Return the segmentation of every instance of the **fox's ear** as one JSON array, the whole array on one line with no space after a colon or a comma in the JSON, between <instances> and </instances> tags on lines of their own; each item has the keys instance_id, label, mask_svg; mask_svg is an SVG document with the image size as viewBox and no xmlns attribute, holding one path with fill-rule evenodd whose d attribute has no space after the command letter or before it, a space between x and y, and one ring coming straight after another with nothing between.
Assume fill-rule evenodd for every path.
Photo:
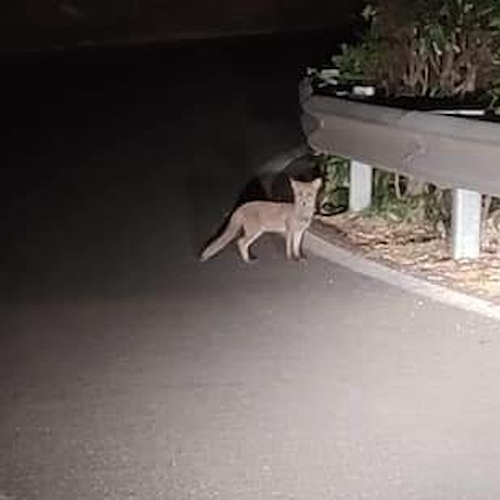
<instances>
[{"instance_id":1,"label":"fox's ear","mask_svg":"<svg viewBox=\"0 0 500 500\"><path fill-rule=\"evenodd\" d=\"M322 185L323 181L321 177L318 177L320 178L316 178L312 183L312 185L315 189L319 189Z\"/></svg>"},{"instance_id":2,"label":"fox's ear","mask_svg":"<svg viewBox=\"0 0 500 500\"><path fill-rule=\"evenodd\" d=\"M292 177L288 177L290 184L292 188L292 189L296 189L298 185L298 182L294 179Z\"/></svg>"}]
</instances>

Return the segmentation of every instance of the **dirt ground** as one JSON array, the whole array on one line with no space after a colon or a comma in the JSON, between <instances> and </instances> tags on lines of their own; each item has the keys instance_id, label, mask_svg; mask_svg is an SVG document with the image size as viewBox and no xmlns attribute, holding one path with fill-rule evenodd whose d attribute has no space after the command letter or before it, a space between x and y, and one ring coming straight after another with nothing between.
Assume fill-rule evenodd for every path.
<instances>
[{"instance_id":1,"label":"dirt ground","mask_svg":"<svg viewBox=\"0 0 500 500\"><path fill-rule=\"evenodd\" d=\"M449 241L439 236L431 227L392 222L376 216L367 217L359 214L344 213L333 216L319 216L313 226L313 232L338 245L351 250L395 269L403 271L435 283L481 298L500 305L500 256L498 247L493 238L488 238L489 244L484 246L479 259L464 259L456 261L451 258Z\"/></svg>"}]
</instances>

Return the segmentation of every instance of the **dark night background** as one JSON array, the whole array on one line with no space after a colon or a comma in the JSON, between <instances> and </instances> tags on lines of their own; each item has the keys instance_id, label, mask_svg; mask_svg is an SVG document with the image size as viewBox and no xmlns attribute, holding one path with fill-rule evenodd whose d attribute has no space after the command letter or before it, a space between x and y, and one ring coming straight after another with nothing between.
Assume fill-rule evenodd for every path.
<instances>
[{"instance_id":1,"label":"dark night background","mask_svg":"<svg viewBox=\"0 0 500 500\"><path fill-rule=\"evenodd\" d=\"M330 30L334 37L344 36L359 9L360 1L334 0L221 0L200 1L196 0L175 1L143 0L11 0L3 3L0 25L0 46L3 51L28 49L33 50L69 47L76 45L154 43L176 40L199 39L250 34L277 33L324 28Z\"/></svg>"},{"instance_id":2,"label":"dark night background","mask_svg":"<svg viewBox=\"0 0 500 500\"><path fill-rule=\"evenodd\" d=\"M32 204L44 210L64 202L57 197L70 198L69 192L77 186L84 191L85 180L78 177L80 171L90 178L95 171L101 180L107 171L111 177L113 166L100 167L96 149L106 150L114 142L138 133L130 121L134 108L141 113L163 114L162 120L170 120L168 111L177 84L186 87L182 82L198 80L199 84L191 90L194 101L207 99L211 80L218 79L230 86L238 79L253 77L267 82L271 97L273 85L285 85L286 91L296 94L296 86L306 67L327 61L340 42L352 36L358 17L360 1L213 0L209 2L193 1L124 0L48 1L11 0L9 5L3 4L0 20L0 60L3 66L2 79L8 90L2 95L3 179L0 189L4 211L4 227L17 231L28 223L23 213L33 214ZM296 126L300 125L294 101L289 111Z\"/></svg>"}]
</instances>

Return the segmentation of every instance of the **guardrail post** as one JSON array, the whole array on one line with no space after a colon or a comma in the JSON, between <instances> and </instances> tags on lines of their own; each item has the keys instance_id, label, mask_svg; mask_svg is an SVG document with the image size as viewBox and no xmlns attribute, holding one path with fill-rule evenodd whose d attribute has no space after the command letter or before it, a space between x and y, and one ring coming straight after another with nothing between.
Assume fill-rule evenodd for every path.
<instances>
[{"instance_id":1,"label":"guardrail post","mask_svg":"<svg viewBox=\"0 0 500 500\"><path fill-rule=\"evenodd\" d=\"M352 160L350 167L350 177L349 200L349 209L352 211L360 211L367 208L371 205L372 193L372 188L373 168L370 166L354 160Z\"/></svg>"},{"instance_id":2,"label":"guardrail post","mask_svg":"<svg viewBox=\"0 0 500 500\"><path fill-rule=\"evenodd\" d=\"M453 194L452 223L452 255L454 259L473 258L478 258L480 251L481 211L481 206L482 198L480 193L473 191L462 189L454 189Z\"/></svg>"}]
</instances>

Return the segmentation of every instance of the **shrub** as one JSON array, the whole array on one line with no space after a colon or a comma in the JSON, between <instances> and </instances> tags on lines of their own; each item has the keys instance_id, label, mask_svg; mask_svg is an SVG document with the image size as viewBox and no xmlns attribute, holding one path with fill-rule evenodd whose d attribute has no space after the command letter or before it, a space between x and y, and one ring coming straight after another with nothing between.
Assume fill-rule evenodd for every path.
<instances>
[{"instance_id":1,"label":"shrub","mask_svg":"<svg viewBox=\"0 0 500 500\"><path fill-rule=\"evenodd\" d=\"M500 0L374 0L373 4L368 4L362 12L367 27L358 43L342 46L340 54L333 56L332 60L339 71L338 81L360 81L374 86L388 96L401 96L454 97L460 100L472 94L489 95L492 108L500 101ZM411 179L398 176L388 172L376 171L375 176L373 211L397 219L427 219L436 224L447 224L449 220L449 196L437 187ZM331 186L335 185L338 159L325 162L326 175L331 177ZM332 198L339 188L331 187L329 193Z\"/></svg>"},{"instance_id":2,"label":"shrub","mask_svg":"<svg viewBox=\"0 0 500 500\"><path fill-rule=\"evenodd\" d=\"M368 26L361 42L350 46L343 46L341 54L332 58L340 69L345 68L346 75L352 74L371 83L375 80L386 93L392 95L457 96L461 97L479 90L491 92L498 87L500 44L500 0L490 0L377 0L362 11Z\"/></svg>"}]
</instances>

